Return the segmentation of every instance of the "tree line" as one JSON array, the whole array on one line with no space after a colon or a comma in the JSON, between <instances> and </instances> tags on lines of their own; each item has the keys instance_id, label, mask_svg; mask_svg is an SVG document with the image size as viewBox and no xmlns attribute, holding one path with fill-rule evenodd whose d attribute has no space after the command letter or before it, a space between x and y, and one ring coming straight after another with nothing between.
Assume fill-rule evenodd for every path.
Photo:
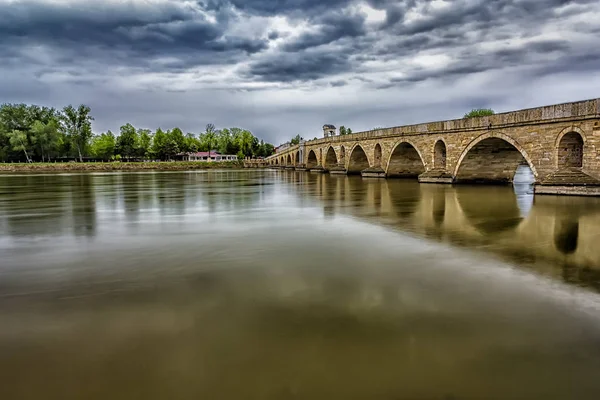
<instances>
[{"instance_id":1,"label":"tree line","mask_svg":"<svg viewBox=\"0 0 600 400\"><path fill-rule=\"evenodd\" d=\"M130 160L150 159L169 160L179 153L205 151L236 155L240 158L248 157L266 157L274 153L273 145L258 139L248 130L236 127L232 128L217 129L213 124L207 124L204 131L198 134L185 133L178 127L166 130L159 128L154 132L149 129L135 127L129 123L121 126L118 135L110 131L98 134L93 134L91 125L93 120L90 107L82 104L76 108L70 104L59 110L50 107L22 104L2 104L0 108L0 161L50 161L67 158L82 161L91 158L104 161L125 159Z\"/></svg>"}]
</instances>

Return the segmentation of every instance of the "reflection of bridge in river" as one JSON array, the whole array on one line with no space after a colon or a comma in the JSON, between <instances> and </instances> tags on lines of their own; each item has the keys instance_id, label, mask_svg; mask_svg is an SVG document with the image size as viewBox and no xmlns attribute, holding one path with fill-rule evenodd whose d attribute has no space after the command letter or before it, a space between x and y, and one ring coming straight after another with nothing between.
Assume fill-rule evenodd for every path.
<instances>
[{"instance_id":1,"label":"reflection of bridge in river","mask_svg":"<svg viewBox=\"0 0 600 400\"><path fill-rule=\"evenodd\" d=\"M420 184L416 181L396 180L374 180L352 177L282 172L284 181L313 183L315 195L322 201L325 215L345 214L440 241L490 251L519 264L526 265L546 274L560 277L567 281L600 289L600 248L597 244L598 227L600 223L600 201L595 198L550 196L533 197L531 185L525 184L512 187L498 186L487 187L434 185Z\"/></svg>"}]
</instances>

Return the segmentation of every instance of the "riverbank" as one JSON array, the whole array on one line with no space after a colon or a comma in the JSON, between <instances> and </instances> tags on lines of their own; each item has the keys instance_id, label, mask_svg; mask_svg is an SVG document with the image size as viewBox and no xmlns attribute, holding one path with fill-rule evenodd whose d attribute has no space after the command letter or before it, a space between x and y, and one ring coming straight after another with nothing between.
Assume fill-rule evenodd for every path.
<instances>
[{"instance_id":1,"label":"riverbank","mask_svg":"<svg viewBox=\"0 0 600 400\"><path fill-rule=\"evenodd\" d=\"M103 171L141 171L145 170L174 171L196 170L217 169L233 169L244 168L243 161L213 162L185 162L99 162L81 163L77 162L59 163L0 163L0 173L27 172L71 172L80 171L84 172Z\"/></svg>"}]
</instances>

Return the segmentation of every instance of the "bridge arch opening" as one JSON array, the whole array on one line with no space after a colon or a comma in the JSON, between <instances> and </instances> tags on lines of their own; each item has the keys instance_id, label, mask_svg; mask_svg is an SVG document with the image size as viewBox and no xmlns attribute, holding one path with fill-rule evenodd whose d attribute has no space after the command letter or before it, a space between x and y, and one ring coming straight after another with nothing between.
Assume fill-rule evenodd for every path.
<instances>
[{"instance_id":1,"label":"bridge arch opening","mask_svg":"<svg viewBox=\"0 0 600 400\"><path fill-rule=\"evenodd\" d=\"M583 150L584 142L582 137L579 133L572 131L562 136L558 146L558 168L581 168L583 165Z\"/></svg>"},{"instance_id":2,"label":"bridge arch opening","mask_svg":"<svg viewBox=\"0 0 600 400\"><path fill-rule=\"evenodd\" d=\"M373 167L377 168L381 168L381 164L382 152L381 146L379 143L375 146L374 153L374 158Z\"/></svg>"},{"instance_id":3,"label":"bridge arch opening","mask_svg":"<svg viewBox=\"0 0 600 400\"><path fill-rule=\"evenodd\" d=\"M290 154L288 154L287 159L287 160L286 164L288 165L292 165L292 159Z\"/></svg>"},{"instance_id":4,"label":"bridge arch opening","mask_svg":"<svg viewBox=\"0 0 600 400\"><path fill-rule=\"evenodd\" d=\"M298 151L296 152L295 153L295 165L299 165L300 163L300 152Z\"/></svg>"},{"instance_id":5,"label":"bridge arch opening","mask_svg":"<svg viewBox=\"0 0 600 400\"><path fill-rule=\"evenodd\" d=\"M387 172L387 177L404 178L416 178L425 171L425 165L420 155L414 146L407 142L400 142L393 150L388 163Z\"/></svg>"},{"instance_id":6,"label":"bridge arch opening","mask_svg":"<svg viewBox=\"0 0 600 400\"><path fill-rule=\"evenodd\" d=\"M529 160L527 155L516 142L506 135L486 135L475 140L465 149L458 162L455 174L455 183L462 183L513 184L517 170L528 169L531 173L532 180L535 180L536 172Z\"/></svg>"},{"instance_id":7,"label":"bridge arch opening","mask_svg":"<svg viewBox=\"0 0 600 400\"><path fill-rule=\"evenodd\" d=\"M312 168L317 166L318 164L317 156L316 155L314 151L315 150L310 150L307 161L307 168Z\"/></svg>"},{"instance_id":8,"label":"bridge arch opening","mask_svg":"<svg viewBox=\"0 0 600 400\"><path fill-rule=\"evenodd\" d=\"M446 161L447 155L445 141L439 140L434 144L434 168L439 169L446 170Z\"/></svg>"},{"instance_id":9,"label":"bridge arch opening","mask_svg":"<svg viewBox=\"0 0 600 400\"><path fill-rule=\"evenodd\" d=\"M278 165L279 165L279 161L278 157L275 161L275 164Z\"/></svg>"},{"instance_id":10,"label":"bridge arch opening","mask_svg":"<svg viewBox=\"0 0 600 400\"><path fill-rule=\"evenodd\" d=\"M325 168L329 168L334 167L337 165L337 157L334 149L330 146L327 151L325 159Z\"/></svg>"},{"instance_id":11,"label":"bridge arch opening","mask_svg":"<svg viewBox=\"0 0 600 400\"><path fill-rule=\"evenodd\" d=\"M360 174L361 171L370 167L367 155L361 145L357 145L351 150L350 158L347 170L347 174Z\"/></svg>"}]
</instances>

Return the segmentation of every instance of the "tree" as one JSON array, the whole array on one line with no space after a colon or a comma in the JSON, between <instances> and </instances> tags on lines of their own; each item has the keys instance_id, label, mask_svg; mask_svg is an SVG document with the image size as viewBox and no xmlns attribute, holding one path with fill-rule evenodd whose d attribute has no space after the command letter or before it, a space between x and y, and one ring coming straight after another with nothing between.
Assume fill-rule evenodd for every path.
<instances>
[{"instance_id":1,"label":"tree","mask_svg":"<svg viewBox=\"0 0 600 400\"><path fill-rule=\"evenodd\" d=\"M481 117L486 116L494 115L496 113L491 109L474 109L469 112L465 114L463 118Z\"/></svg>"},{"instance_id":2,"label":"tree","mask_svg":"<svg viewBox=\"0 0 600 400\"><path fill-rule=\"evenodd\" d=\"M172 137L167 136L164 145L163 149L165 156L169 159L174 156L181 151L176 140Z\"/></svg>"},{"instance_id":3,"label":"tree","mask_svg":"<svg viewBox=\"0 0 600 400\"><path fill-rule=\"evenodd\" d=\"M350 128L346 128L346 134L349 135L353 133L353 132Z\"/></svg>"},{"instance_id":4,"label":"tree","mask_svg":"<svg viewBox=\"0 0 600 400\"><path fill-rule=\"evenodd\" d=\"M59 136L58 132L59 128L58 122L54 119L50 119L47 124L37 119L33 124L30 130L31 132L31 142L37 144L42 158L43 163L46 159L45 155L50 161L50 152L56 149L58 144Z\"/></svg>"},{"instance_id":5,"label":"tree","mask_svg":"<svg viewBox=\"0 0 600 400\"><path fill-rule=\"evenodd\" d=\"M93 137L90 146L91 152L94 157L100 158L104 160L108 160L112 159L115 154L116 140L114 135L110 130L106 133L99 135Z\"/></svg>"},{"instance_id":6,"label":"tree","mask_svg":"<svg viewBox=\"0 0 600 400\"><path fill-rule=\"evenodd\" d=\"M269 143L265 143L264 148L264 156L267 157L273 154L274 154L274 147L273 145Z\"/></svg>"},{"instance_id":7,"label":"tree","mask_svg":"<svg viewBox=\"0 0 600 400\"><path fill-rule=\"evenodd\" d=\"M299 144L302 139L300 135L298 133L293 139L292 137L291 142L290 140L291 145L295 145Z\"/></svg>"},{"instance_id":8,"label":"tree","mask_svg":"<svg viewBox=\"0 0 600 400\"><path fill-rule=\"evenodd\" d=\"M165 146L167 140L167 136L161 128L158 128L155 133L153 138L150 152L154 158L163 159L166 157Z\"/></svg>"},{"instance_id":9,"label":"tree","mask_svg":"<svg viewBox=\"0 0 600 400\"><path fill-rule=\"evenodd\" d=\"M184 135L181 129L177 127L176 127L166 133L168 138L176 143L179 150L181 152L189 151L190 150L186 148L186 140Z\"/></svg>"},{"instance_id":10,"label":"tree","mask_svg":"<svg viewBox=\"0 0 600 400\"><path fill-rule=\"evenodd\" d=\"M120 134L116 142L116 150L118 154L127 159L131 158L133 156L137 153L138 141L137 133L136 128L129 123L128 123L120 127Z\"/></svg>"},{"instance_id":11,"label":"tree","mask_svg":"<svg viewBox=\"0 0 600 400\"><path fill-rule=\"evenodd\" d=\"M215 139L217 135L217 132L214 125L210 123L206 125L206 129L204 135L204 139L207 145L208 145L209 159L211 158L211 151L215 142Z\"/></svg>"},{"instance_id":12,"label":"tree","mask_svg":"<svg viewBox=\"0 0 600 400\"><path fill-rule=\"evenodd\" d=\"M137 134L138 138L137 155L142 158L146 158L150 154L150 150L152 139L152 135L151 130L147 129L139 129Z\"/></svg>"},{"instance_id":13,"label":"tree","mask_svg":"<svg viewBox=\"0 0 600 400\"><path fill-rule=\"evenodd\" d=\"M188 133L185 137L185 147L187 151L192 152L198 152L199 150L199 143L197 139L194 135L193 133Z\"/></svg>"},{"instance_id":14,"label":"tree","mask_svg":"<svg viewBox=\"0 0 600 400\"><path fill-rule=\"evenodd\" d=\"M28 143L26 132L17 130L14 130L8 134L9 139L10 143L15 151L23 151L25 155L27 163L31 162L27 151Z\"/></svg>"},{"instance_id":15,"label":"tree","mask_svg":"<svg viewBox=\"0 0 600 400\"><path fill-rule=\"evenodd\" d=\"M92 135L91 122L94 118L90 114L91 110L89 106L81 104L76 110L71 104L63 108L60 118L63 125L63 128L68 136L75 145L78 152L80 162L84 161L83 160L82 152L84 152Z\"/></svg>"},{"instance_id":16,"label":"tree","mask_svg":"<svg viewBox=\"0 0 600 400\"><path fill-rule=\"evenodd\" d=\"M339 130L339 134L342 135L346 135L347 133L345 126L341 125L343 126L340 126Z\"/></svg>"}]
</instances>

